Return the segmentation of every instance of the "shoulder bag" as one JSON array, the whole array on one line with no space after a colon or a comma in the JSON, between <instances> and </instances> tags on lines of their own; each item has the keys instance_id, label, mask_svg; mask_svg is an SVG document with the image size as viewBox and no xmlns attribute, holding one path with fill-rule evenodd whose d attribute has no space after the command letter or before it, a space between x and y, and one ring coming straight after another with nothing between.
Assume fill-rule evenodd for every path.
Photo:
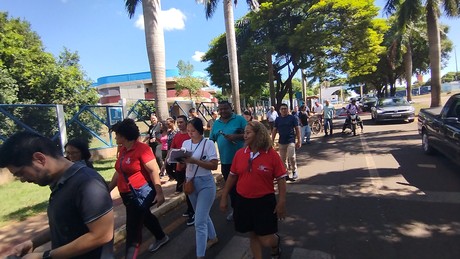
<instances>
[{"instance_id":1,"label":"shoulder bag","mask_svg":"<svg viewBox=\"0 0 460 259\"><path fill-rule=\"evenodd\" d=\"M186 195L190 195L194 190L194 185L193 181L196 175L197 171L199 167L198 164L196 168L196 169L192 178L191 178L185 182L183 187L183 191ZM206 138L203 146L202 151L202 152L200 156L200 160L203 155L205 146L207 141L207 139Z\"/></svg>"},{"instance_id":2,"label":"shoulder bag","mask_svg":"<svg viewBox=\"0 0 460 259\"><path fill-rule=\"evenodd\" d=\"M120 171L124 178L131 192L126 194L121 194L124 204L128 206L132 205L138 208L143 210L148 209L152 206L156 193L149 184L147 179L144 185L137 189L130 184L128 176L125 173L122 168L122 162L124 159L125 154L124 153L120 160Z\"/></svg>"}]
</instances>

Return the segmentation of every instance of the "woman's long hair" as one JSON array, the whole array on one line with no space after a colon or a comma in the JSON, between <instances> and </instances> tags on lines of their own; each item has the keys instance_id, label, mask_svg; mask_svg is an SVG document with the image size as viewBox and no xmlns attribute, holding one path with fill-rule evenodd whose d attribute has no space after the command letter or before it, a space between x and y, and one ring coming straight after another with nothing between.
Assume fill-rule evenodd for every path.
<instances>
[{"instance_id":1,"label":"woman's long hair","mask_svg":"<svg viewBox=\"0 0 460 259\"><path fill-rule=\"evenodd\" d=\"M257 121L249 121L246 127L250 127L254 132L255 133L255 137L254 141L251 145L256 149L253 151L258 150L268 150L268 149L273 147L273 145L271 137L269 133L269 130L261 123Z\"/></svg>"}]
</instances>

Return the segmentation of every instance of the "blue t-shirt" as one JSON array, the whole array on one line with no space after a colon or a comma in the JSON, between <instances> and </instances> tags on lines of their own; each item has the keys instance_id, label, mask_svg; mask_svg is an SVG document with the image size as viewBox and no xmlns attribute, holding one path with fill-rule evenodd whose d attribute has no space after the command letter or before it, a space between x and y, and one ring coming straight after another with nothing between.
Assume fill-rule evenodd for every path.
<instances>
[{"instance_id":1,"label":"blue t-shirt","mask_svg":"<svg viewBox=\"0 0 460 259\"><path fill-rule=\"evenodd\" d=\"M233 114L231 118L225 123L219 118L219 119L215 121L210 133L209 139L217 143L219 151L220 158L221 164L232 164L233 158L237 150L243 147L245 141L241 140L238 140L233 143L225 138L222 134L243 134L246 126L247 122L241 115Z\"/></svg>"},{"instance_id":2,"label":"blue t-shirt","mask_svg":"<svg viewBox=\"0 0 460 259\"><path fill-rule=\"evenodd\" d=\"M295 138L296 134L295 131L295 127L299 126L298 120L295 116L291 115L288 115L284 117L278 117L275 121L274 127L278 130L279 136L279 144L284 144L295 143Z\"/></svg>"}]
</instances>

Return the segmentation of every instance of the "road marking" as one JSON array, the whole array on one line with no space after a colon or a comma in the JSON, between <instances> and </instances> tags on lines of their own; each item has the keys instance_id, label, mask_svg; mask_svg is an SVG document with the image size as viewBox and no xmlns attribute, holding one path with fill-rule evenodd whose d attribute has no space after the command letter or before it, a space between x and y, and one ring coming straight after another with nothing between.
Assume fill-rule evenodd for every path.
<instances>
[{"instance_id":1,"label":"road marking","mask_svg":"<svg viewBox=\"0 0 460 259\"><path fill-rule=\"evenodd\" d=\"M383 184L381 180L374 160L371 153L368 145L367 142L361 133L359 136L360 138L363 149L366 162L371 178L370 177L371 182L374 187L374 191L379 194L383 186Z\"/></svg>"},{"instance_id":2,"label":"road marking","mask_svg":"<svg viewBox=\"0 0 460 259\"><path fill-rule=\"evenodd\" d=\"M293 249L293 252L290 258L291 259L303 259L307 258L312 259L335 259L335 256L328 253L317 250L312 250L300 248L298 248L297 247Z\"/></svg>"}]
</instances>

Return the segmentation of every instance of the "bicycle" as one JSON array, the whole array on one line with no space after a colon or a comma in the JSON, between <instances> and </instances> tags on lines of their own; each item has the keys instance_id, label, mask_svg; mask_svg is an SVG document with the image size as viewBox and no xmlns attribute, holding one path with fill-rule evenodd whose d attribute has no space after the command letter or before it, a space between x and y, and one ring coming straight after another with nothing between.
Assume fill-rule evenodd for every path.
<instances>
[{"instance_id":1,"label":"bicycle","mask_svg":"<svg viewBox=\"0 0 460 259\"><path fill-rule=\"evenodd\" d=\"M310 126L312 134L316 135L323 131L322 123L316 115L314 115L310 117Z\"/></svg>"}]
</instances>

